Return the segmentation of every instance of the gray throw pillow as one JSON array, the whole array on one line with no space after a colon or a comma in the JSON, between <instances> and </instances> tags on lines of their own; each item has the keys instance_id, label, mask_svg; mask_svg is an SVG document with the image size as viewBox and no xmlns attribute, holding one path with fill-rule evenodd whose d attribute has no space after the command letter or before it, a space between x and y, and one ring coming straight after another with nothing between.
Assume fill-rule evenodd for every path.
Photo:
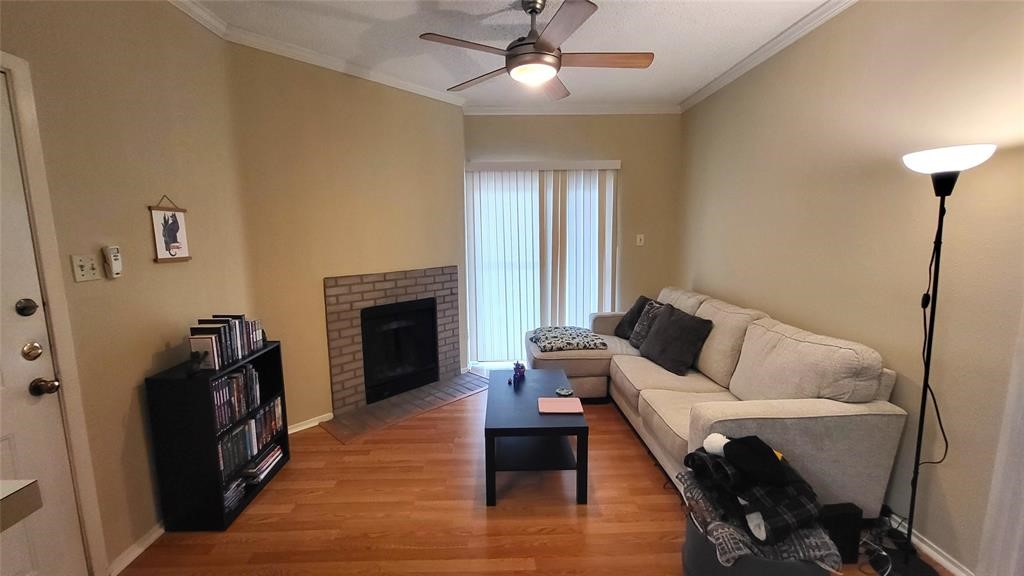
<instances>
[{"instance_id":1,"label":"gray throw pillow","mask_svg":"<svg viewBox=\"0 0 1024 576\"><path fill-rule=\"evenodd\" d=\"M629 338L629 343L635 348L640 348L648 336L648 333L653 325L658 315L665 305L655 301L649 301L645 306Z\"/></svg>"},{"instance_id":2,"label":"gray throw pillow","mask_svg":"<svg viewBox=\"0 0 1024 576\"><path fill-rule=\"evenodd\" d=\"M679 375L684 375L695 364L701 349L713 326L711 321L688 314L667 304L657 317L640 349L641 355L669 371Z\"/></svg>"},{"instance_id":3,"label":"gray throw pillow","mask_svg":"<svg viewBox=\"0 0 1024 576\"><path fill-rule=\"evenodd\" d=\"M614 335L623 339L630 339L634 329L647 303L653 301L646 296L640 295L633 305L624 315L614 329Z\"/></svg>"}]
</instances>

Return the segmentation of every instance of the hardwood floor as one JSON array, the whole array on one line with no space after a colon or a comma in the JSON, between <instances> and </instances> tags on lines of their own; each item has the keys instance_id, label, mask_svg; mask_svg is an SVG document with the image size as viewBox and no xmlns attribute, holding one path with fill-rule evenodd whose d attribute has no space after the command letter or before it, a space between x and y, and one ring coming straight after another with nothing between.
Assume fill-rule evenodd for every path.
<instances>
[{"instance_id":1,"label":"hardwood floor","mask_svg":"<svg viewBox=\"0 0 1024 576\"><path fill-rule=\"evenodd\" d=\"M121 574L128 576L199 575L265 575L286 576L390 574L617 575L625 573L639 576L680 575L685 514L677 491L665 486L666 478L613 404L585 406L590 429L590 504L575 505L575 472L498 473L498 505L490 509L484 505L483 421L486 393L480 393L342 444L318 427L291 436L292 460L225 533L165 533ZM844 574L860 574L853 565Z\"/></svg>"}]
</instances>

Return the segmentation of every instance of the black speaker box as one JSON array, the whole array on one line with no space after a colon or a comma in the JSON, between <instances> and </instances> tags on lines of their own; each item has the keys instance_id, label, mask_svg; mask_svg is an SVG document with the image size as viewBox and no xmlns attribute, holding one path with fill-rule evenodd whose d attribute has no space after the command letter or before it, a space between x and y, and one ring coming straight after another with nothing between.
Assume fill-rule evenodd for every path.
<instances>
[{"instance_id":1,"label":"black speaker box","mask_svg":"<svg viewBox=\"0 0 1024 576\"><path fill-rule=\"evenodd\" d=\"M856 563L859 558L859 552L860 530L863 514L862 510L857 506L851 503L842 503L822 506L819 516L819 521L836 545L845 564Z\"/></svg>"}]
</instances>

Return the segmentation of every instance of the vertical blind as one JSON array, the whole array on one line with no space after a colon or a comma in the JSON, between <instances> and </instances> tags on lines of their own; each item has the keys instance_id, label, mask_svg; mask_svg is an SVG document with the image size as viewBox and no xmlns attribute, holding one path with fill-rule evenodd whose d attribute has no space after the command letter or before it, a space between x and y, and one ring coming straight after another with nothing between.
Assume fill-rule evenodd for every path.
<instances>
[{"instance_id":1,"label":"vertical blind","mask_svg":"<svg viewBox=\"0 0 1024 576\"><path fill-rule=\"evenodd\" d=\"M610 310L614 306L616 282L615 257L615 170L586 169L582 170L471 170L466 172L468 321L471 361L508 361L522 358L524 332L539 326L560 325L588 326L590 313Z\"/></svg>"}]
</instances>

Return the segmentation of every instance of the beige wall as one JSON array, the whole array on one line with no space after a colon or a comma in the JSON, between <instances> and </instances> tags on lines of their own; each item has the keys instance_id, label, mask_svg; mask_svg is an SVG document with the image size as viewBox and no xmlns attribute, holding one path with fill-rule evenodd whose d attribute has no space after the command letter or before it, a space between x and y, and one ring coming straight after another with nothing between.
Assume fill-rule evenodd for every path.
<instances>
[{"instance_id":1,"label":"beige wall","mask_svg":"<svg viewBox=\"0 0 1024 576\"><path fill-rule=\"evenodd\" d=\"M272 338L282 340L290 422L297 422L332 412L323 290L324 277L454 265L461 267L464 260L462 111L458 107L241 46L231 45L233 108L245 198L251 275L257 310Z\"/></svg>"},{"instance_id":2,"label":"beige wall","mask_svg":"<svg viewBox=\"0 0 1024 576\"><path fill-rule=\"evenodd\" d=\"M629 115L625 116L471 116L465 118L465 145L467 160L618 160L622 162L619 181L620 281L620 308L627 307L640 293L653 297L672 279L678 251L676 205L679 197L681 136L680 117L675 115ZM637 233L646 234L645 247L634 246Z\"/></svg>"},{"instance_id":3,"label":"beige wall","mask_svg":"<svg viewBox=\"0 0 1024 576\"><path fill-rule=\"evenodd\" d=\"M327 276L460 264L463 260L462 176L464 159L461 109L358 79L224 42L167 3L2 3L2 49L29 61L32 71L62 256L97 252L103 243L119 243L125 255L125 275L120 280L73 284L68 266L66 282L108 553L113 560L157 524L156 486L150 463L147 420L142 389L144 377L186 359L182 339L196 317L235 310L262 318L271 338L283 340L290 422L294 423L331 412L322 279ZM164 193L187 209L193 261L155 265L147 207Z\"/></svg>"},{"instance_id":4,"label":"beige wall","mask_svg":"<svg viewBox=\"0 0 1024 576\"><path fill-rule=\"evenodd\" d=\"M741 304L761 308L782 320L815 331L861 341L877 348L900 376L893 399L911 413L888 500L900 514L907 511L917 407L920 397L922 327L918 301L924 289L937 208L928 177L904 170L899 157L909 151L959 143L994 142L1002 146L990 162L964 174L948 204L933 378L952 446L947 462L922 469L917 530L971 569L975 566L1022 298L1024 250L1024 6L1020 3L884 3L859 3L683 115L686 145L680 232L682 283ZM927 458L941 454L932 418L926 436Z\"/></svg>"},{"instance_id":5,"label":"beige wall","mask_svg":"<svg viewBox=\"0 0 1024 576\"><path fill-rule=\"evenodd\" d=\"M251 310L244 222L230 119L227 45L167 3L20 3L3 2L1 48L30 62L62 261L66 262L65 281L108 554L114 558L156 525L155 489L147 443L148 431L142 387L145 376L184 360L183 337L194 318L218 311ZM154 249L147 205L155 204L164 193L188 211L188 234L194 259L188 263L154 264ZM97 253L105 242L122 246L125 270L123 278L75 284L70 273L69 254Z\"/></svg>"}]
</instances>

